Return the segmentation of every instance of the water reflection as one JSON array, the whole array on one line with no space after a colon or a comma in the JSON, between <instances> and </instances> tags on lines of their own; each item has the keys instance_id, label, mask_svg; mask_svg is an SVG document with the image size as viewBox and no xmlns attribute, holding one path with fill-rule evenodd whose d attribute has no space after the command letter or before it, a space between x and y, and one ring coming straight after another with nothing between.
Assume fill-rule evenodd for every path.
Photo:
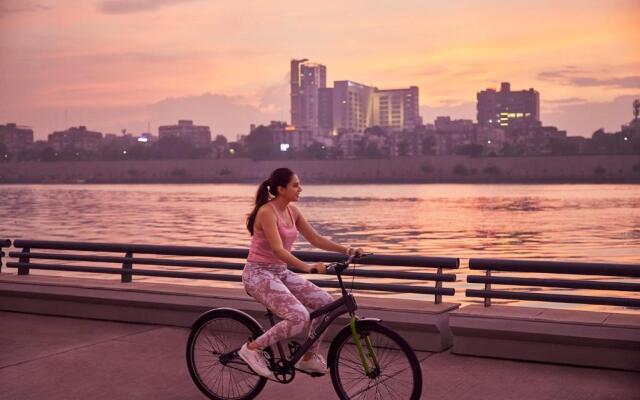
<instances>
[{"instance_id":1,"label":"water reflection","mask_svg":"<svg viewBox=\"0 0 640 400\"><path fill-rule=\"evenodd\" d=\"M469 257L523 258L640 263L640 185L460 185L441 184L419 185L304 185L300 206L307 218L321 234L380 253ZM42 239L236 247L247 247L249 240L244 224L255 193L255 185L190 185L29 185L0 187L0 216L4 236L11 238L37 238ZM464 261L458 275L456 300L473 301L463 298L467 269ZM295 248L305 250L311 248L301 237ZM144 278L150 281L161 281L160 278Z\"/></svg>"}]
</instances>

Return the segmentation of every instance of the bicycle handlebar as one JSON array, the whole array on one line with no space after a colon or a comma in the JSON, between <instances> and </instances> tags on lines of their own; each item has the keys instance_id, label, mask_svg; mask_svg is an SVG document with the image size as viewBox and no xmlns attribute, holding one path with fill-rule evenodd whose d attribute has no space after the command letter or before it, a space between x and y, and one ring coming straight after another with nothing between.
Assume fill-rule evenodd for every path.
<instances>
[{"instance_id":1,"label":"bicycle handlebar","mask_svg":"<svg viewBox=\"0 0 640 400\"><path fill-rule=\"evenodd\" d=\"M335 262L327 265L326 270L326 274L338 274L347 269L352 262L357 259L370 255L374 253L363 253L359 255L354 254L354 255L349 256L347 260L342 262Z\"/></svg>"}]
</instances>

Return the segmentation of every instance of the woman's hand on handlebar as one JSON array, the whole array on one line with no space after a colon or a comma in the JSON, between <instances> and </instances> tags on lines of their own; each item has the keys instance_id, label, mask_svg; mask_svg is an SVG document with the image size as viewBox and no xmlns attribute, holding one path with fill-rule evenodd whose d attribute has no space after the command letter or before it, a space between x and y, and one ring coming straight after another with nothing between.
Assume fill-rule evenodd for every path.
<instances>
[{"instance_id":1,"label":"woman's hand on handlebar","mask_svg":"<svg viewBox=\"0 0 640 400\"><path fill-rule=\"evenodd\" d=\"M347 255L350 256L359 256L363 254L364 252L362 248L358 247L359 248L353 247L348 247L347 250Z\"/></svg>"},{"instance_id":2,"label":"woman's hand on handlebar","mask_svg":"<svg viewBox=\"0 0 640 400\"><path fill-rule=\"evenodd\" d=\"M307 273L316 274L325 274L326 272L326 265L323 263L320 262L316 263L310 264Z\"/></svg>"}]
</instances>

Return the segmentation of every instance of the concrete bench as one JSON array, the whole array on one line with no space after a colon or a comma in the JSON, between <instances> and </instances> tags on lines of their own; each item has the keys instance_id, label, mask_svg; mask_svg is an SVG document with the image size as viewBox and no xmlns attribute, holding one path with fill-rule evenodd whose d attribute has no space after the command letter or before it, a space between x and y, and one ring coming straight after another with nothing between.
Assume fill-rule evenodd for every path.
<instances>
[{"instance_id":1,"label":"concrete bench","mask_svg":"<svg viewBox=\"0 0 640 400\"><path fill-rule=\"evenodd\" d=\"M145 323L189 327L200 314L212 308L223 307L232 307L246 312L258 319L264 327L268 326L264 306L249 297L242 289L133 282L125 285L116 281L35 275L23 276L0 274L0 310L49 315L105 320ZM449 327L449 312L459 307L458 303L442 303L438 304L422 301L379 298L360 296L355 292L359 306L358 315L365 317L374 317L382 319L384 324L394 329L406 339L415 350L439 352L451 347L452 337ZM341 318L332 326L325 338L329 340L348 322L346 318Z\"/></svg>"},{"instance_id":2,"label":"concrete bench","mask_svg":"<svg viewBox=\"0 0 640 400\"><path fill-rule=\"evenodd\" d=\"M466 297L484 298L483 306L475 305L465 307L452 313L450 317L450 324L454 337L453 353L462 354L632 370L640 372L640 315L602 312L492 305L492 299L501 299L543 302L616 306L633 308L640 307L640 301L634 293L640 292L640 284L633 279L640 277L640 265L625 264L569 262L537 260L469 259L469 269L485 271L485 275L467 275L467 282L484 284L484 289L466 289ZM544 291L537 289L523 290L519 287L541 287L562 289L561 293ZM622 293L616 296L594 294L611 292ZM495 285L508 285L512 288L496 288ZM589 290L582 293L566 289Z\"/></svg>"},{"instance_id":3,"label":"concrete bench","mask_svg":"<svg viewBox=\"0 0 640 400\"><path fill-rule=\"evenodd\" d=\"M512 359L640 371L640 315L600 312L550 309L527 307L494 305L490 307L479 305L470 305L450 313L449 324L454 337L452 352L457 354Z\"/></svg>"}]
</instances>

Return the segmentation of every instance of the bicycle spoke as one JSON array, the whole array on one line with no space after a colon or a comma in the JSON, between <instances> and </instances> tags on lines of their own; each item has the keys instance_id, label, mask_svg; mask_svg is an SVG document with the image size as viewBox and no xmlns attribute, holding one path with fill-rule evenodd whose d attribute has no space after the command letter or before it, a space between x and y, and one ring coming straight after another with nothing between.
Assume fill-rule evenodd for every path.
<instances>
[{"instance_id":1,"label":"bicycle spoke","mask_svg":"<svg viewBox=\"0 0 640 400\"><path fill-rule=\"evenodd\" d=\"M361 358L352 336L345 334L334 365L336 370L334 379L338 381L338 387L341 398L366 400L370 399L399 400L418 398L420 385L415 382L415 368L419 368L415 356L411 359L406 351L412 351L405 343L402 347L393 336L385 333L386 328L374 327L370 330L364 329L359 332L365 358L371 375L366 374Z\"/></svg>"},{"instance_id":2,"label":"bicycle spoke","mask_svg":"<svg viewBox=\"0 0 640 400\"><path fill-rule=\"evenodd\" d=\"M245 397L254 390L262 378L254 374L242 360L231 349L239 349L247 339L253 336L250 329L242 323L232 318L213 318L201 327L191 346L191 364L197 379L207 392L218 398L227 399L240 399ZM228 360L223 364L220 357L224 357Z\"/></svg>"}]
</instances>

